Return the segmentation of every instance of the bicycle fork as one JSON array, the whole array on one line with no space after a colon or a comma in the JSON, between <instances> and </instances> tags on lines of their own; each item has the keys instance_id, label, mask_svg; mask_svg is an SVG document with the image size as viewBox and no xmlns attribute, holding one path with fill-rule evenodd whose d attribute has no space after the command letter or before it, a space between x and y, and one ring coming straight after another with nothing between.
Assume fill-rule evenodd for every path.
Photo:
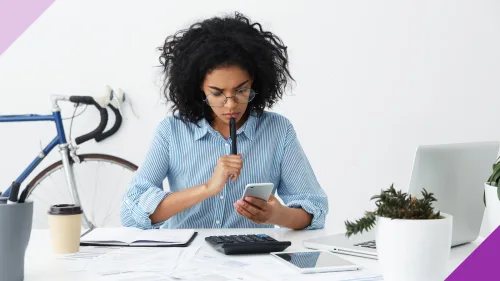
<instances>
[{"instance_id":1,"label":"bicycle fork","mask_svg":"<svg viewBox=\"0 0 500 281\"><path fill-rule=\"evenodd\" d=\"M77 188L74 173L73 166L70 162L68 144L59 144L60 149L61 157L66 176L67 182L69 189L70 194L73 199L74 203L82 207ZM91 221L86 216L85 210L83 210L83 220L85 225L91 230L95 228Z\"/></svg>"}]
</instances>

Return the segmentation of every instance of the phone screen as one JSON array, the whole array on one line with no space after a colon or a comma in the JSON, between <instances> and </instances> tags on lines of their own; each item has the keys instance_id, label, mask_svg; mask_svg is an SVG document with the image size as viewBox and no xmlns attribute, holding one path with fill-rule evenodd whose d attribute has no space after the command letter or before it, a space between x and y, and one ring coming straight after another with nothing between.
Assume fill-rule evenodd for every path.
<instances>
[{"instance_id":1,"label":"phone screen","mask_svg":"<svg viewBox=\"0 0 500 281\"><path fill-rule=\"evenodd\" d=\"M356 265L355 264L338 256L328 252L299 252L295 253L280 253L276 254L276 256L300 268L320 268L325 267L348 266Z\"/></svg>"}]
</instances>

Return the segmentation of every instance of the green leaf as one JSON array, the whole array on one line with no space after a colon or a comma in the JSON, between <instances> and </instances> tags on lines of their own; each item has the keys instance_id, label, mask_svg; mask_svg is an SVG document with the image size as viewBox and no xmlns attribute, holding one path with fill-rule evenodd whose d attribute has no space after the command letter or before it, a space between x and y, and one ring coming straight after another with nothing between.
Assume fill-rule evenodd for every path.
<instances>
[{"instance_id":1,"label":"green leaf","mask_svg":"<svg viewBox=\"0 0 500 281\"><path fill-rule=\"evenodd\" d=\"M500 164L498 163L493 166L493 171L488 182L494 182L498 181L498 180L500 176ZM495 179L496 177L496 181Z\"/></svg>"},{"instance_id":2,"label":"green leaf","mask_svg":"<svg viewBox=\"0 0 500 281\"><path fill-rule=\"evenodd\" d=\"M497 186L500 178L500 172L498 173L497 173L492 176L492 180L491 182L497 183Z\"/></svg>"},{"instance_id":3,"label":"green leaf","mask_svg":"<svg viewBox=\"0 0 500 281\"><path fill-rule=\"evenodd\" d=\"M486 191L483 191L483 201L486 208L485 192Z\"/></svg>"}]
</instances>

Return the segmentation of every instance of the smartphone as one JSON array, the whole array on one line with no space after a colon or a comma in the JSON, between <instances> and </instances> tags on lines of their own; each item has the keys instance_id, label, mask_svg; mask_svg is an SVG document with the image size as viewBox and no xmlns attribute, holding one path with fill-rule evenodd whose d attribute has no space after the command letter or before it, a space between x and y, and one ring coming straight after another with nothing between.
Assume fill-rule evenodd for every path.
<instances>
[{"instance_id":1,"label":"smartphone","mask_svg":"<svg viewBox=\"0 0 500 281\"><path fill-rule=\"evenodd\" d=\"M356 264L330 252L325 250L316 250L318 251L290 252L271 252L270 254L283 263L293 268L301 273L337 272L340 271L350 271L362 269L362 266Z\"/></svg>"},{"instance_id":2,"label":"smartphone","mask_svg":"<svg viewBox=\"0 0 500 281\"><path fill-rule=\"evenodd\" d=\"M244 191L242 197L242 201L246 196L259 198L263 200L268 201L272 192L274 185L273 183L250 183L252 184L247 184Z\"/></svg>"}]
</instances>

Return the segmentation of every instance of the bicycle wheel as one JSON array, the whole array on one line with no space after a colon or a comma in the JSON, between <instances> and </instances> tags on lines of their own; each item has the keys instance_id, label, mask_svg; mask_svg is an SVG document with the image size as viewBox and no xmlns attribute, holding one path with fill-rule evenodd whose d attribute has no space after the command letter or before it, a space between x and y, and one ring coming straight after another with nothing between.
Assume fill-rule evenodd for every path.
<instances>
[{"instance_id":1,"label":"bicycle wheel","mask_svg":"<svg viewBox=\"0 0 500 281\"><path fill-rule=\"evenodd\" d=\"M114 156L102 154L83 154L78 156L81 160L79 164L70 160L73 166L77 190L83 210L89 220L93 223L95 227L114 227L121 226L120 219L120 209L122 197L126 191L135 171L137 170L137 166L126 160ZM65 171L61 160L49 166L38 174L28 185L28 198L34 202L33 228L48 228L48 221L47 212L50 205L59 204L74 203L67 184Z\"/></svg>"}]
</instances>

